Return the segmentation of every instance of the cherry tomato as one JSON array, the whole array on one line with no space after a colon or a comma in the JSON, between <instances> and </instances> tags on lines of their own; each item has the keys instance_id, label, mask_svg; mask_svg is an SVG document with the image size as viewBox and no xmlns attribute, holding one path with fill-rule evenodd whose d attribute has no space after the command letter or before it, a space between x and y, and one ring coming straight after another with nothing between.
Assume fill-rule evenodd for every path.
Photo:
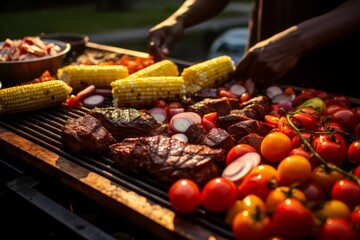
<instances>
[{"instance_id":1,"label":"cherry tomato","mask_svg":"<svg viewBox=\"0 0 360 240\"><path fill-rule=\"evenodd\" d=\"M360 164L360 140L355 140L357 141L352 142L349 147L348 150L348 160L351 161L356 162L354 163Z\"/></svg>"},{"instance_id":2,"label":"cherry tomato","mask_svg":"<svg viewBox=\"0 0 360 240\"><path fill-rule=\"evenodd\" d=\"M276 236L277 236L283 239L305 239L305 237L309 236L313 228L314 224L314 218L310 210L303 206L301 202L293 198L288 198L278 204L273 214L272 219L272 225Z\"/></svg>"},{"instance_id":3,"label":"cherry tomato","mask_svg":"<svg viewBox=\"0 0 360 240\"><path fill-rule=\"evenodd\" d=\"M235 184L231 181L222 177L218 177L213 179L206 183L201 193L201 202L204 208L209 211L214 212L219 212L228 210L234 203L237 199L237 189Z\"/></svg>"},{"instance_id":4,"label":"cherry tomato","mask_svg":"<svg viewBox=\"0 0 360 240\"><path fill-rule=\"evenodd\" d=\"M256 214L245 210L245 211L238 213L235 217L232 224L232 229L235 239L244 240L257 240L270 239L271 235L271 222L269 217L265 215Z\"/></svg>"},{"instance_id":5,"label":"cherry tomato","mask_svg":"<svg viewBox=\"0 0 360 240\"><path fill-rule=\"evenodd\" d=\"M173 183L170 188L168 192L168 196L171 204L176 211L184 214L189 213L193 211L200 205L201 197L200 191L199 188L196 183L191 180L187 179L180 179Z\"/></svg>"},{"instance_id":6,"label":"cherry tomato","mask_svg":"<svg viewBox=\"0 0 360 240\"><path fill-rule=\"evenodd\" d=\"M245 210L245 205L243 201L241 200L236 200L232 206L228 209L226 214L225 221L227 224L231 225L235 216L239 213Z\"/></svg>"},{"instance_id":7,"label":"cherry tomato","mask_svg":"<svg viewBox=\"0 0 360 240\"><path fill-rule=\"evenodd\" d=\"M333 186L331 192L331 198L334 199L342 201L350 207L351 211L355 206L360 204L360 185L350 180L346 179L344 179L337 181Z\"/></svg>"},{"instance_id":8,"label":"cherry tomato","mask_svg":"<svg viewBox=\"0 0 360 240\"><path fill-rule=\"evenodd\" d=\"M280 202L282 202L287 199L290 198L295 198L299 200L306 201L306 197L304 193L300 190L296 188L291 188L287 186L279 186L272 190L268 195L266 201L266 206L268 210L274 210Z\"/></svg>"},{"instance_id":9,"label":"cherry tomato","mask_svg":"<svg viewBox=\"0 0 360 240\"><path fill-rule=\"evenodd\" d=\"M315 97L316 97L316 93L309 91L304 91L306 92L302 92L297 95L296 96L294 100L293 101L293 106L296 107L300 105L307 100L312 98Z\"/></svg>"},{"instance_id":10,"label":"cherry tomato","mask_svg":"<svg viewBox=\"0 0 360 240\"><path fill-rule=\"evenodd\" d=\"M293 137L291 141L291 147L294 148L300 147L303 143L303 142L300 137L301 136L297 135ZM306 141L311 142L311 141L314 136L312 133L305 132L301 132L301 135Z\"/></svg>"},{"instance_id":11,"label":"cherry tomato","mask_svg":"<svg viewBox=\"0 0 360 240\"><path fill-rule=\"evenodd\" d=\"M265 114L264 120L265 118L265 122L275 127L278 127L279 119L279 117L274 116L267 114L266 116Z\"/></svg>"},{"instance_id":12,"label":"cherry tomato","mask_svg":"<svg viewBox=\"0 0 360 240\"><path fill-rule=\"evenodd\" d=\"M278 178L279 182L282 184L289 186L295 183L303 183L309 179L311 175L311 170L312 172L311 166L309 160L304 157L300 155L292 155L287 157L279 163L278 168L277 166Z\"/></svg>"},{"instance_id":13,"label":"cherry tomato","mask_svg":"<svg viewBox=\"0 0 360 240\"><path fill-rule=\"evenodd\" d=\"M327 168L322 164L317 166L312 170L312 172L310 178L311 181L317 183L321 188L324 192L327 197L329 195L334 184L339 180L343 179L345 176L341 173L331 168ZM334 166L333 164L329 163L329 167Z\"/></svg>"},{"instance_id":14,"label":"cherry tomato","mask_svg":"<svg viewBox=\"0 0 360 240\"><path fill-rule=\"evenodd\" d=\"M348 132L352 132L358 122L359 119L356 113L352 110L352 109L343 107L336 110L332 113L330 115L333 122L337 123L341 126L342 126L344 130Z\"/></svg>"},{"instance_id":15,"label":"cherry tomato","mask_svg":"<svg viewBox=\"0 0 360 240\"><path fill-rule=\"evenodd\" d=\"M246 210L253 213L254 212L258 210L262 213L265 213L266 211L266 205L264 201L258 196L254 194L249 194L242 200L244 204L244 210Z\"/></svg>"},{"instance_id":16,"label":"cherry tomato","mask_svg":"<svg viewBox=\"0 0 360 240\"><path fill-rule=\"evenodd\" d=\"M256 195L262 199L264 201L266 201L267 195L270 193L271 189L269 186L269 180L267 176L262 174L256 173L252 173L248 175L247 175L237 188L238 190L238 195L239 199L243 199L250 194L252 194Z\"/></svg>"},{"instance_id":17,"label":"cherry tomato","mask_svg":"<svg viewBox=\"0 0 360 240\"><path fill-rule=\"evenodd\" d=\"M360 165L359 165L354 169L353 173L356 177L360 178Z\"/></svg>"},{"instance_id":18,"label":"cherry tomato","mask_svg":"<svg viewBox=\"0 0 360 240\"><path fill-rule=\"evenodd\" d=\"M329 121L324 122L320 127L319 125L318 131L323 131L321 132L330 131L335 131L333 130L341 131L343 132L344 130L342 126L337 123L331 121Z\"/></svg>"},{"instance_id":19,"label":"cherry tomato","mask_svg":"<svg viewBox=\"0 0 360 240\"><path fill-rule=\"evenodd\" d=\"M66 106L69 108L76 108L80 106L80 102L79 97L76 96L76 95L72 95L67 99L66 104Z\"/></svg>"},{"instance_id":20,"label":"cherry tomato","mask_svg":"<svg viewBox=\"0 0 360 240\"><path fill-rule=\"evenodd\" d=\"M208 120L208 119L203 117L201 121L201 124L208 133L211 129L216 127L215 123L212 121Z\"/></svg>"},{"instance_id":21,"label":"cherry tomato","mask_svg":"<svg viewBox=\"0 0 360 240\"><path fill-rule=\"evenodd\" d=\"M300 190L305 194L307 202L308 201L321 201L325 199L325 195L324 192L320 186L316 183L311 181L307 181L299 187L299 191Z\"/></svg>"},{"instance_id":22,"label":"cherry tomato","mask_svg":"<svg viewBox=\"0 0 360 240\"><path fill-rule=\"evenodd\" d=\"M316 239L323 240L340 240L338 239L354 240L359 239L359 234L355 232L350 222L351 221L346 220L342 218L328 218L322 226L320 231Z\"/></svg>"},{"instance_id":23,"label":"cherry tomato","mask_svg":"<svg viewBox=\"0 0 360 240\"><path fill-rule=\"evenodd\" d=\"M314 138L312 144L315 150L326 162L335 164L335 165L339 167L346 161L347 157L347 153L348 149L347 144L343 136L344 135L338 134L340 133L338 133L332 134L321 134ZM318 165L317 164L316 162L320 163L320 160L316 157L314 156L310 161L314 161L314 165Z\"/></svg>"},{"instance_id":24,"label":"cherry tomato","mask_svg":"<svg viewBox=\"0 0 360 240\"><path fill-rule=\"evenodd\" d=\"M251 94L250 93L246 91L245 93L244 91L243 95L242 93L239 99L241 104L242 103L245 102L251 99Z\"/></svg>"},{"instance_id":25,"label":"cherry tomato","mask_svg":"<svg viewBox=\"0 0 360 240\"><path fill-rule=\"evenodd\" d=\"M317 128L317 124L316 120L312 115L302 112L298 112L291 117L291 120L298 129L302 129L311 131L315 131Z\"/></svg>"},{"instance_id":26,"label":"cherry tomato","mask_svg":"<svg viewBox=\"0 0 360 240\"><path fill-rule=\"evenodd\" d=\"M301 147L297 147L297 148L292 149L290 153L289 152L289 156L294 155L300 155L304 157L309 160L310 160L312 153L308 151Z\"/></svg>"},{"instance_id":27,"label":"cherry tomato","mask_svg":"<svg viewBox=\"0 0 360 240\"><path fill-rule=\"evenodd\" d=\"M246 153L252 152L256 152L255 148L247 144L238 144L236 145L230 149L226 157L226 162L227 166L229 164L238 158Z\"/></svg>"},{"instance_id":28,"label":"cherry tomato","mask_svg":"<svg viewBox=\"0 0 360 240\"><path fill-rule=\"evenodd\" d=\"M351 102L349 98L345 96L339 95L340 96L336 96L332 98L324 100L324 101L327 106L334 105L338 105L342 107L350 107L350 104Z\"/></svg>"},{"instance_id":29,"label":"cherry tomato","mask_svg":"<svg viewBox=\"0 0 360 240\"><path fill-rule=\"evenodd\" d=\"M323 114L325 115L323 116L330 116L330 114L331 114L338 109L342 107L341 106L336 104L332 104L334 105L327 105L327 106L324 110Z\"/></svg>"},{"instance_id":30,"label":"cherry tomato","mask_svg":"<svg viewBox=\"0 0 360 240\"><path fill-rule=\"evenodd\" d=\"M261 153L263 157L267 160L271 162L279 162L287 156L288 156L291 150L291 141L289 137L283 133L281 132L271 132L264 137L261 143Z\"/></svg>"},{"instance_id":31,"label":"cherry tomato","mask_svg":"<svg viewBox=\"0 0 360 240\"><path fill-rule=\"evenodd\" d=\"M359 205L357 206L353 209L353 210L350 215L350 220L353 225L355 228L355 229L359 231L360 229L360 205Z\"/></svg>"},{"instance_id":32,"label":"cherry tomato","mask_svg":"<svg viewBox=\"0 0 360 240\"><path fill-rule=\"evenodd\" d=\"M165 108L167 105L166 101L165 101L161 99L157 100L154 104L154 107L158 107Z\"/></svg>"},{"instance_id":33,"label":"cherry tomato","mask_svg":"<svg viewBox=\"0 0 360 240\"><path fill-rule=\"evenodd\" d=\"M343 202L339 200L337 200L331 199L324 202L322 208L317 213L326 218L340 217L345 219L349 218L351 212L350 211L349 207Z\"/></svg>"},{"instance_id":34,"label":"cherry tomato","mask_svg":"<svg viewBox=\"0 0 360 240\"><path fill-rule=\"evenodd\" d=\"M250 174L255 173L257 173L265 175L269 180L274 179L277 177L277 172L276 168L270 165L266 164L261 164L257 166L250 172Z\"/></svg>"}]
</instances>

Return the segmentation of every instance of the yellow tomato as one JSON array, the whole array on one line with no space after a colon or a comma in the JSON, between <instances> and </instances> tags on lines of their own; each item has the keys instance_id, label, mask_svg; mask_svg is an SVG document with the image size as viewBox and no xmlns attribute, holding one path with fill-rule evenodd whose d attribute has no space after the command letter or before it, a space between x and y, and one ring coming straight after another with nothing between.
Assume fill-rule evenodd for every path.
<instances>
[{"instance_id":1,"label":"yellow tomato","mask_svg":"<svg viewBox=\"0 0 360 240\"><path fill-rule=\"evenodd\" d=\"M253 173L253 172L258 173L264 175L268 177L268 179L272 179L277 177L277 172L276 168L270 165L266 164L261 164L257 166L250 172Z\"/></svg>"},{"instance_id":2,"label":"yellow tomato","mask_svg":"<svg viewBox=\"0 0 360 240\"><path fill-rule=\"evenodd\" d=\"M281 184L289 186L295 183L303 183L309 179L311 175L312 169L309 160L304 157L300 155L290 155L284 159L280 162L277 168L278 176L278 180Z\"/></svg>"},{"instance_id":3,"label":"yellow tomato","mask_svg":"<svg viewBox=\"0 0 360 240\"><path fill-rule=\"evenodd\" d=\"M337 200L327 200L324 204L322 209L318 213L322 215L321 216L328 218L338 217L346 219L348 219L351 213L350 209L349 208L344 202Z\"/></svg>"},{"instance_id":4,"label":"yellow tomato","mask_svg":"<svg viewBox=\"0 0 360 240\"><path fill-rule=\"evenodd\" d=\"M279 162L286 157L287 157L292 149L291 145L291 141L289 137L283 133L281 132L272 132L268 134L267 134L263 139L260 147L262 156L267 160L271 162Z\"/></svg>"},{"instance_id":5,"label":"yellow tomato","mask_svg":"<svg viewBox=\"0 0 360 240\"><path fill-rule=\"evenodd\" d=\"M288 198L293 197L299 200L306 201L306 197L304 193L300 190L296 188L291 188L287 186L280 186L271 191L267 197L266 202L266 209L271 210L275 209L278 204Z\"/></svg>"}]
</instances>

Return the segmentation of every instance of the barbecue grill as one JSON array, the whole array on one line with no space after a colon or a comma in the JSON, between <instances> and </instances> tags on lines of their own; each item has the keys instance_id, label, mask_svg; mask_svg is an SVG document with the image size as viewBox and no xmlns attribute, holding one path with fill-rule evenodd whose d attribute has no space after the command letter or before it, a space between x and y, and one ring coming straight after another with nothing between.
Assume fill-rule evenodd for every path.
<instances>
[{"instance_id":1,"label":"barbecue grill","mask_svg":"<svg viewBox=\"0 0 360 240\"><path fill-rule=\"evenodd\" d=\"M60 135L62 127L67 119L81 117L91 109L83 107L75 109L69 109L64 106L53 108L9 116L0 116L0 132L1 168L5 174L1 179L5 186L0 197L4 208L9 215L9 226L13 223L17 224L16 229L27 226L28 231L35 232L33 228L37 227L41 235L46 235L45 229L51 229L46 233L56 239L133 239L151 238L172 239L233 239L230 227L224 223L224 215L205 212L200 208L190 215L181 215L174 212L167 198L167 186L145 175L133 175L114 168L111 160L103 155L90 155L74 153L63 148ZM110 60L124 54L140 55L144 53L126 50L122 52L118 49L113 52L111 47L90 43L83 54L64 64L70 64L88 57L92 61ZM107 98L104 106L111 106L111 99ZM10 205L18 214L9 209L4 204Z\"/></svg>"}]
</instances>

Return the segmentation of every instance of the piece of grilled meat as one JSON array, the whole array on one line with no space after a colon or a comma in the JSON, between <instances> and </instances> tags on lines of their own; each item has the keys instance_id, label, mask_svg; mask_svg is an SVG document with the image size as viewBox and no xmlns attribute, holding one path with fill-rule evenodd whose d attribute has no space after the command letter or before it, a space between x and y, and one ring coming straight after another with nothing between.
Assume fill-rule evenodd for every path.
<instances>
[{"instance_id":1,"label":"piece of grilled meat","mask_svg":"<svg viewBox=\"0 0 360 240\"><path fill-rule=\"evenodd\" d=\"M121 169L134 173L138 173L145 172L156 177L159 180L168 183L172 183L177 180L183 178L188 178L194 180L197 184L202 185L211 179L219 175L219 170L215 161L225 162L225 155L223 149L213 149L204 145L198 145L186 143L170 137L158 135L159 136L128 138L120 143L113 144L109 148L109 156L113 161L115 165Z\"/></svg>"},{"instance_id":2,"label":"piece of grilled meat","mask_svg":"<svg viewBox=\"0 0 360 240\"><path fill-rule=\"evenodd\" d=\"M134 109L130 108L122 108L108 107L106 108L95 108L88 113L94 117L100 120L105 128L110 132L111 132L115 139L120 142L126 138L130 138L144 136L152 136L160 134L165 135L170 135L170 131L168 127L156 121L156 120L151 114Z\"/></svg>"},{"instance_id":3,"label":"piece of grilled meat","mask_svg":"<svg viewBox=\"0 0 360 240\"><path fill-rule=\"evenodd\" d=\"M100 153L106 151L108 147L116 142L111 133L108 132L101 123L101 121L87 114L82 117L68 119L63 126L61 134L61 138L63 146L75 152L84 153L91 153L95 152Z\"/></svg>"}]
</instances>

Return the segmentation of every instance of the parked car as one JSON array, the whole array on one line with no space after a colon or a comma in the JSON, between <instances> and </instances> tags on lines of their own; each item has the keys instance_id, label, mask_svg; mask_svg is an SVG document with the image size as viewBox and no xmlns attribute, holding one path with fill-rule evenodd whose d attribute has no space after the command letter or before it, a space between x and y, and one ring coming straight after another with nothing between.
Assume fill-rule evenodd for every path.
<instances>
[{"instance_id":1,"label":"parked car","mask_svg":"<svg viewBox=\"0 0 360 240\"><path fill-rule=\"evenodd\" d=\"M208 58L213 58L222 55L229 55L236 63L240 60L244 53L248 39L249 34L248 32L248 28L242 27L237 28L233 28L226 31L216 38L210 47L208 54Z\"/></svg>"}]
</instances>

